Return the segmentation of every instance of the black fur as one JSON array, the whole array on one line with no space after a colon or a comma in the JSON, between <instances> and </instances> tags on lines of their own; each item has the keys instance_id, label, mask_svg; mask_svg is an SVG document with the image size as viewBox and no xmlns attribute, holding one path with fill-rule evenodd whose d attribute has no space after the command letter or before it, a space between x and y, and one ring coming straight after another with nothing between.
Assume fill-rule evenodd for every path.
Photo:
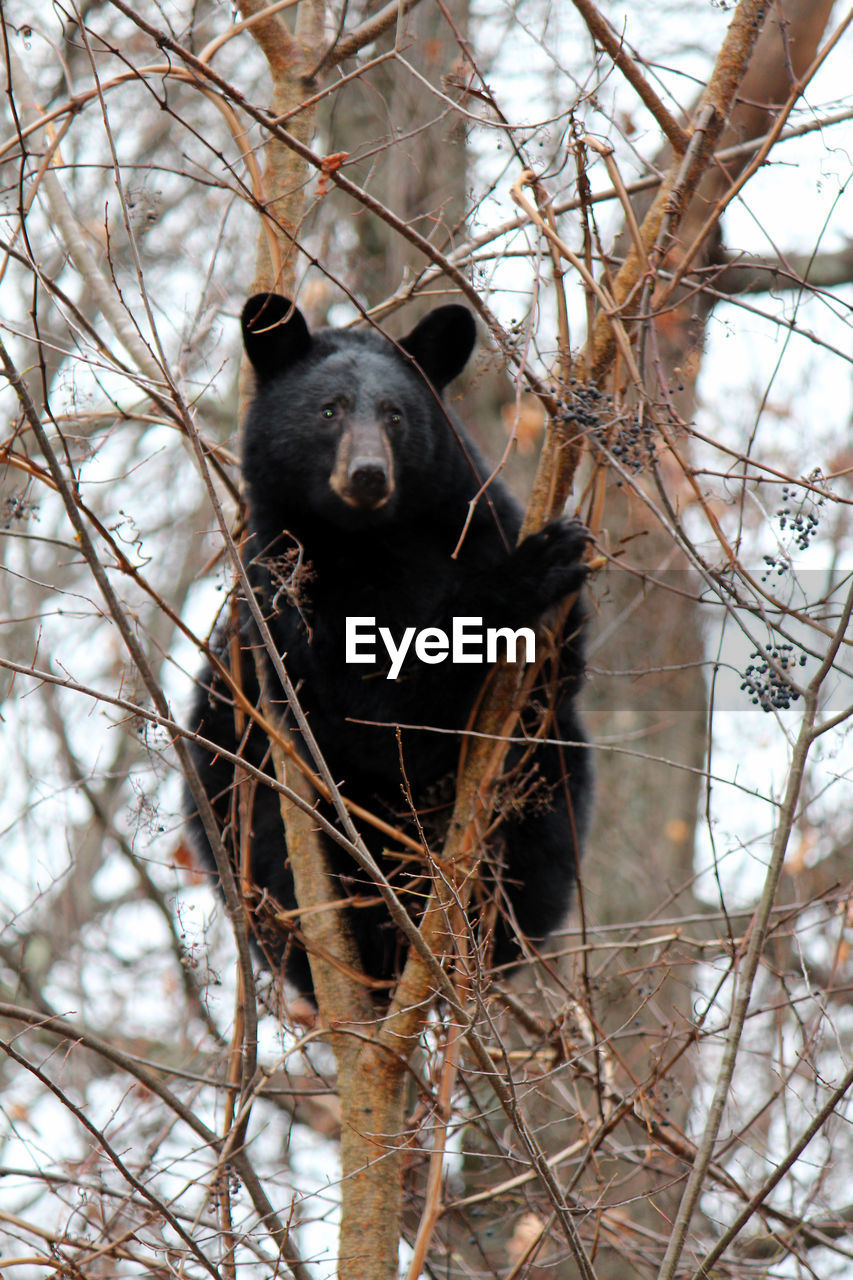
<instances>
[{"instance_id":1,"label":"black fur","mask_svg":"<svg viewBox=\"0 0 853 1280\"><path fill-rule=\"evenodd\" d=\"M376 667L345 665L344 628L347 616L373 616L398 639L406 626L450 628L454 615L482 616L485 626L534 626L545 613L582 585L586 531L576 521L558 520L516 547L521 510L498 478L478 500L457 557L452 558L473 500L489 471L436 395L462 369L476 340L473 319L463 306L440 307L395 346L373 330L320 330L311 335L299 310L277 295L258 295L247 303L243 317L244 341L256 373L256 389L245 421L243 465L249 508L248 573L318 743L346 797L415 833L403 794L397 735L387 724L429 727L401 732L406 777L436 853L450 811L461 737L428 729L463 730L488 670L481 665L422 664L410 654L397 681L386 680L387 658L378 644ZM485 883L502 885L492 941L496 964L518 958L517 929L535 943L561 924L568 907L589 806L592 774L582 745L511 750L500 804L504 817L492 846ZM402 961L399 939L373 888L340 847L324 838L324 846L343 893L373 901L347 910L366 974L381 981L392 981ZM259 785L253 807L252 874L256 885L288 910L296 906L276 792ZM582 607L573 606L559 660L559 694L544 736L578 744L583 738L574 703L582 672ZM192 724L231 752L238 750L232 704L208 668L201 675ZM257 935L269 963L285 963L289 979L306 995L314 990L302 947L258 923ZM419 868L383 852L388 841L370 826L359 824L367 844L408 898L414 914L424 897ZM228 763L194 748L196 763L229 839L233 771ZM255 635L241 601L244 691L256 699ZM266 738L254 728L240 748L249 761L272 772ZM189 813L197 849L212 869L212 856L197 815ZM357 487L366 466L375 468L372 487ZM543 683L537 700L540 714L549 697ZM532 731L538 717L530 711L524 723ZM224 655L228 637L222 633L216 643Z\"/></svg>"}]
</instances>

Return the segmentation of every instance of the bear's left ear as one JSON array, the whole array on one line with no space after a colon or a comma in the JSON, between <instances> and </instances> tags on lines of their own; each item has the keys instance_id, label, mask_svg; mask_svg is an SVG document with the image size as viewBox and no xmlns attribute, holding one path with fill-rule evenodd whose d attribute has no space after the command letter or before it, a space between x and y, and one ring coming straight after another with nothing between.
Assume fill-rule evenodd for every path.
<instances>
[{"instance_id":1,"label":"bear's left ear","mask_svg":"<svg viewBox=\"0 0 853 1280\"><path fill-rule=\"evenodd\" d=\"M476 325L472 314L464 305L448 304L433 310L406 336L398 340L402 349L412 356L437 390L441 390L461 372L471 355L476 339Z\"/></svg>"},{"instance_id":2,"label":"bear's left ear","mask_svg":"<svg viewBox=\"0 0 853 1280\"><path fill-rule=\"evenodd\" d=\"M292 362L306 354L313 342L302 312L289 300L275 293L259 293L251 297L244 306L242 314L242 328L245 350L259 378L271 378Z\"/></svg>"}]
</instances>

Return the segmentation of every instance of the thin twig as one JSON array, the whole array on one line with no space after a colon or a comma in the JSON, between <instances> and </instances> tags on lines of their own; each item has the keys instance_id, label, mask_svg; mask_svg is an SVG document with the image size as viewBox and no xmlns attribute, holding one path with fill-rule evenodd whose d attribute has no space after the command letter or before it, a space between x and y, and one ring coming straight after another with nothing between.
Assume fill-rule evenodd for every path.
<instances>
[{"instance_id":1,"label":"thin twig","mask_svg":"<svg viewBox=\"0 0 853 1280\"><path fill-rule=\"evenodd\" d=\"M654 117L677 154L683 154L689 143L690 135L674 118L626 50L623 41L614 34L606 20L590 0L572 0L582 17L595 41L605 50L637 93L641 100Z\"/></svg>"}]
</instances>

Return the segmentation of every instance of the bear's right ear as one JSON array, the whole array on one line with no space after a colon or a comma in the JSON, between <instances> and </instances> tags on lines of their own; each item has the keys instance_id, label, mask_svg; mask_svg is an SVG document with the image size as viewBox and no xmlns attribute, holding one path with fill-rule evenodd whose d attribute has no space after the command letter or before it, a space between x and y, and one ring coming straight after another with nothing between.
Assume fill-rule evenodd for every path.
<instances>
[{"instance_id":1,"label":"bear's right ear","mask_svg":"<svg viewBox=\"0 0 853 1280\"><path fill-rule=\"evenodd\" d=\"M275 293L259 293L251 297L245 305L242 314L242 328L245 350L258 376L263 379L270 378L294 361L305 355L311 346L312 340L303 315L290 300Z\"/></svg>"}]
</instances>

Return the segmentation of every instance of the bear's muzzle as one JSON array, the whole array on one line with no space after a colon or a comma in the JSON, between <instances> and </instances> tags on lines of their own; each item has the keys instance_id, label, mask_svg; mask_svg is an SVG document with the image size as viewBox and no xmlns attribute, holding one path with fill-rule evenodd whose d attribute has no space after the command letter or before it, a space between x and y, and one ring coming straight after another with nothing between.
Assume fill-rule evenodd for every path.
<instances>
[{"instance_id":1,"label":"bear's muzzle","mask_svg":"<svg viewBox=\"0 0 853 1280\"><path fill-rule=\"evenodd\" d=\"M391 444L383 427L374 421L356 421L347 426L340 439L330 480L331 487L348 505L365 510L376 510L388 502L394 490L394 463Z\"/></svg>"}]
</instances>

